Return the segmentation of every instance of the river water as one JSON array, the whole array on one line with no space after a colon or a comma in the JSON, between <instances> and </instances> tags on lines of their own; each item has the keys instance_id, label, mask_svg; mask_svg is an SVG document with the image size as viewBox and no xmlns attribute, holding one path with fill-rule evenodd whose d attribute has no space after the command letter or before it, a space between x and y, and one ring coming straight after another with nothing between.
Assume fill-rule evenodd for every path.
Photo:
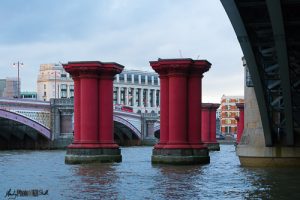
<instances>
[{"instance_id":1,"label":"river water","mask_svg":"<svg viewBox=\"0 0 300 200\"><path fill-rule=\"evenodd\" d=\"M71 165L64 164L65 151L0 151L0 199L51 199L55 200L64 199L135 199L139 200L148 199L174 199L178 200L183 199L293 199L300 199L300 169L272 168L247 168L241 167L233 145L221 145L221 151L217 152L210 152L211 163L206 165L185 166L151 165L151 159L152 147L134 147L122 148L123 163L107 164ZM27 197L13 196L13 191L16 195L18 190L22 191L43 190L38 196L33 196L32 193L26 194Z\"/></svg>"}]
</instances>

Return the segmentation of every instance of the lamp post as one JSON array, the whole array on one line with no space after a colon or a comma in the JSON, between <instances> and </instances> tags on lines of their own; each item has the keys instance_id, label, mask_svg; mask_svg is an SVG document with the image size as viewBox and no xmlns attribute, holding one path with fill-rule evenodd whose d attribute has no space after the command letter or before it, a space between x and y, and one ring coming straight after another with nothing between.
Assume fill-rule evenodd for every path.
<instances>
[{"instance_id":1,"label":"lamp post","mask_svg":"<svg viewBox=\"0 0 300 200\"><path fill-rule=\"evenodd\" d=\"M57 74L59 77L60 73L61 72L57 72L55 69L55 71L50 74L53 74L54 72L54 77L55 75L54 80L55 84L54 82L55 86L55 100L57 96ZM59 92L59 91L58 90L58 92ZM58 98L59 98L59 97L58 96Z\"/></svg>"},{"instance_id":2,"label":"lamp post","mask_svg":"<svg viewBox=\"0 0 300 200\"><path fill-rule=\"evenodd\" d=\"M18 91L17 98L20 98L20 87L19 74L19 70L20 66L24 66L22 65L24 64L18 61L17 63L13 63L13 66L18 68L18 72L17 85L17 91L18 89L17 93Z\"/></svg>"}]
</instances>

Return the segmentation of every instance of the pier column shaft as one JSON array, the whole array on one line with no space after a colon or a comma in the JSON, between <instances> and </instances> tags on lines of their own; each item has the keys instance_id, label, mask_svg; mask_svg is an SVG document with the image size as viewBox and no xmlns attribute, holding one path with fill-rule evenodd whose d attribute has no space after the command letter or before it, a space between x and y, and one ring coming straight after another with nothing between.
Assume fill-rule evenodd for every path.
<instances>
[{"instance_id":1,"label":"pier column shaft","mask_svg":"<svg viewBox=\"0 0 300 200\"><path fill-rule=\"evenodd\" d=\"M151 61L150 64L155 71L160 75L161 93L161 117L160 121L161 133L159 144L154 147L152 157L152 162L155 163L180 164L193 164L208 163L209 161L208 149L201 142L201 130L200 126L201 114L201 82L202 74L210 69L210 63L202 60L182 59L160 59L157 61Z\"/></svg>"},{"instance_id":2,"label":"pier column shaft","mask_svg":"<svg viewBox=\"0 0 300 200\"><path fill-rule=\"evenodd\" d=\"M81 138L80 135L81 131L80 130L80 95L80 80L78 76L74 75L73 79L74 81L74 143L75 143L79 142Z\"/></svg>"},{"instance_id":3,"label":"pier column shaft","mask_svg":"<svg viewBox=\"0 0 300 200\"><path fill-rule=\"evenodd\" d=\"M203 103L202 106L202 111L201 128L201 138L203 142L209 142L210 138L209 139L210 123L211 123L210 120L210 109L209 109L211 104L207 103Z\"/></svg>"},{"instance_id":4,"label":"pier column shaft","mask_svg":"<svg viewBox=\"0 0 300 200\"><path fill-rule=\"evenodd\" d=\"M154 148L161 148L168 142L169 138L169 79L166 72L161 72L159 76L160 78L160 90L161 88L160 99L161 104L160 107L160 125L161 123L160 130L160 140L158 144L154 146L156 147Z\"/></svg>"},{"instance_id":5,"label":"pier column shaft","mask_svg":"<svg viewBox=\"0 0 300 200\"><path fill-rule=\"evenodd\" d=\"M191 145L195 148L200 147L199 145L202 143L201 138L201 118L202 118L201 114L202 109L201 105L202 99L202 79L203 75L201 70L198 70L192 69L189 76L188 81L188 134L188 140Z\"/></svg>"},{"instance_id":6,"label":"pier column shaft","mask_svg":"<svg viewBox=\"0 0 300 200\"><path fill-rule=\"evenodd\" d=\"M176 145L183 145L187 144L187 107L187 72L183 71L170 71L169 74L169 138L168 145L175 145L171 147L177 147Z\"/></svg>"},{"instance_id":7,"label":"pier column shaft","mask_svg":"<svg viewBox=\"0 0 300 200\"><path fill-rule=\"evenodd\" d=\"M75 130L74 142L68 146L67 154L64 161L68 164L75 164L95 162L120 162L122 159L118 145L114 142L113 135L113 80L114 76L123 70L123 66L116 63L104 63L97 61L88 61L84 62L71 62L63 65L66 71L74 78L75 102L74 106Z\"/></svg>"},{"instance_id":8,"label":"pier column shaft","mask_svg":"<svg viewBox=\"0 0 300 200\"><path fill-rule=\"evenodd\" d=\"M80 100L80 119L81 117L80 125L81 135L80 141L84 147L84 143L97 143L98 141L98 78L97 74L81 74L80 77L80 89L81 93Z\"/></svg>"},{"instance_id":9,"label":"pier column shaft","mask_svg":"<svg viewBox=\"0 0 300 200\"><path fill-rule=\"evenodd\" d=\"M113 85L114 73L108 72L102 72L99 77L99 112L98 110L99 116L99 141L103 147L118 148L118 144L117 146L114 141L113 124Z\"/></svg>"},{"instance_id":10,"label":"pier column shaft","mask_svg":"<svg viewBox=\"0 0 300 200\"><path fill-rule=\"evenodd\" d=\"M217 142L216 139L216 111L219 106L219 104L212 104L210 108L210 129L209 134L210 142Z\"/></svg>"}]
</instances>

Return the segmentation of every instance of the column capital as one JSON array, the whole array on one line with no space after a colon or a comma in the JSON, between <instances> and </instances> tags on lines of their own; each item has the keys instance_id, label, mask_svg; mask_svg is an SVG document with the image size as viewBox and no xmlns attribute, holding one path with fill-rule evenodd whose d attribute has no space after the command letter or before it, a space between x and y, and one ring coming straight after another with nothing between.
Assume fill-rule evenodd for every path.
<instances>
[{"instance_id":1,"label":"column capital","mask_svg":"<svg viewBox=\"0 0 300 200\"><path fill-rule=\"evenodd\" d=\"M112 77L117 74L122 72L123 68L125 67L117 63L111 62L90 61L79 61L77 62L68 62L67 64L63 64L64 69L69 73L70 73L72 77L76 77L84 75L84 76L89 75L95 75L107 77Z\"/></svg>"},{"instance_id":2,"label":"column capital","mask_svg":"<svg viewBox=\"0 0 300 200\"><path fill-rule=\"evenodd\" d=\"M177 75L187 74L195 76L201 76L202 74L210 69L211 63L205 60L194 60L190 58L179 58L175 59L159 59L156 61L150 61L150 64L155 71L161 76L168 75Z\"/></svg>"}]
</instances>

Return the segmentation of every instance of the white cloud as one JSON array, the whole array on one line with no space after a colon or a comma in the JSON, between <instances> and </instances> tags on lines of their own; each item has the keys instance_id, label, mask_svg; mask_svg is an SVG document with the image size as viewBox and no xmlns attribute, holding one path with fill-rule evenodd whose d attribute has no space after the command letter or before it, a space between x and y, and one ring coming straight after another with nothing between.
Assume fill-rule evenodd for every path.
<instances>
[{"instance_id":1,"label":"white cloud","mask_svg":"<svg viewBox=\"0 0 300 200\"><path fill-rule=\"evenodd\" d=\"M115 0L111 1L93 1L89 4L84 1L76 1L77 5L63 12L59 11L60 21L55 18L59 26L53 24L55 20L45 20L43 34L48 34L47 37L39 37L35 39L25 40L21 43L13 42L5 42L0 45L0 62L1 78L16 75L16 71L8 65L19 60L24 62L25 66L21 70L22 88L26 90L35 90L38 69L40 64L62 61L94 60L118 62L128 68L132 69L136 68L146 70L151 70L149 61L159 58L171 58L180 57L180 51L183 57L190 57L194 59L206 59L212 63L212 68L205 75L203 79L203 99L207 101L219 102L222 94L243 94L243 72L241 60L242 52L227 16L219 1L215 0L211 1L197 0L186 1L170 0L153 1L131 0ZM81 15L80 10L81 4L85 6L85 13ZM46 27L54 27L57 34ZM68 28L59 28L65 23ZM14 41L14 38L7 38L7 41ZM33 27L36 32L39 29Z\"/></svg>"}]
</instances>

